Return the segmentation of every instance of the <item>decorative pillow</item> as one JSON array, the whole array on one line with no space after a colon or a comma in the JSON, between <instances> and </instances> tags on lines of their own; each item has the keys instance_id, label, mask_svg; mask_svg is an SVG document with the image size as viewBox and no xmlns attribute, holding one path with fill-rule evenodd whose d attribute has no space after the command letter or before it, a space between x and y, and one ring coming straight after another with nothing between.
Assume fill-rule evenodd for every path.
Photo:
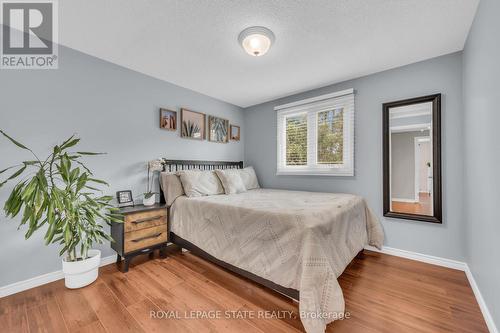
<instances>
[{"instance_id":1,"label":"decorative pillow","mask_svg":"<svg viewBox=\"0 0 500 333\"><path fill-rule=\"evenodd\" d=\"M239 193L246 192L246 188L240 175L240 170L236 169L230 169L226 170L214 170L222 183L226 194L235 194Z\"/></svg>"},{"instance_id":2,"label":"decorative pillow","mask_svg":"<svg viewBox=\"0 0 500 333\"><path fill-rule=\"evenodd\" d=\"M171 206L177 197L185 195L181 182L179 178L175 173L165 172L160 173L161 180L160 184L164 194L165 199L167 206Z\"/></svg>"},{"instance_id":3,"label":"decorative pillow","mask_svg":"<svg viewBox=\"0 0 500 333\"><path fill-rule=\"evenodd\" d=\"M255 172L253 167L251 166L243 169L239 169L240 176L247 190L253 189L260 188L258 180Z\"/></svg>"},{"instance_id":4,"label":"decorative pillow","mask_svg":"<svg viewBox=\"0 0 500 333\"><path fill-rule=\"evenodd\" d=\"M196 197L212 195L222 194L224 193L224 189L218 177L214 171L184 170L186 171L179 171L177 174L179 175L185 194L189 197Z\"/></svg>"}]
</instances>

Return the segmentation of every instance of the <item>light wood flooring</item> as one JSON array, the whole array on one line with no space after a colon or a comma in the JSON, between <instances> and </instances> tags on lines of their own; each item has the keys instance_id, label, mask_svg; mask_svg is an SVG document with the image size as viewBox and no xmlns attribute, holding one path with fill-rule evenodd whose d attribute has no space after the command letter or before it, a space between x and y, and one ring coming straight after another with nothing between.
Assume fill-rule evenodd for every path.
<instances>
[{"instance_id":1,"label":"light wood flooring","mask_svg":"<svg viewBox=\"0 0 500 333\"><path fill-rule=\"evenodd\" d=\"M402 213L417 214L431 216L433 215L432 208L431 196L427 193L421 192L419 195L419 202L413 203L404 202L398 201L392 201L392 211Z\"/></svg>"},{"instance_id":2,"label":"light wood flooring","mask_svg":"<svg viewBox=\"0 0 500 333\"><path fill-rule=\"evenodd\" d=\"M0 332L238 332L302 332L303 328L299 319L290 318L276 319L249 318L245 319L151 319L151 311L178 311L183 315L188 310L246 310L251 311L272 310L286 310L298 315L298 304L276 293L226 271L191 254L177 252L164 259L157 258L149 261L139 258L131 267L128 273L120 273L114 264L101 268L99 279L91 285L77 290L66 289L62 280L0 299ZM487 332L486 326L470 286L463 272L373 252L367 250L361 257L354 260L339 279L346 300L346 308L351 318L328 325L327 332L348 332L353 333L394 332Z\"/></svg>"}]
</instances>

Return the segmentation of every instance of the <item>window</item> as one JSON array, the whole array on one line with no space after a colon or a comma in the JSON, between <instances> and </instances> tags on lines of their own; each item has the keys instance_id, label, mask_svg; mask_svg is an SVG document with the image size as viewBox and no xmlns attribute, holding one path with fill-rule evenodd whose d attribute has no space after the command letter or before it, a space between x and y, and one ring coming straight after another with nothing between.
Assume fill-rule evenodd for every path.
<instances>
[{"instance_id":1,"label":"window","mask_svg":"<svg viewBox=\"0 0 500 333\"><path fill-rule=\"evenodd\" d=\"M277 115L278 156L277 163L277 175L283 175L292 174L315 175L354 176L354 93L351 89L345 91L321 96L276 107Z\"/></svg>"},{"instance_id":2,"label":"window","mask_svg":"<svg viewBox=\"0 0 500 333\"><path fill-rule=\"evenodd\" d=\"M292 115L285 118L286 124L286 165L307 165L307 116L304 112L303 114Z\"/></svg>"}]
</instances>

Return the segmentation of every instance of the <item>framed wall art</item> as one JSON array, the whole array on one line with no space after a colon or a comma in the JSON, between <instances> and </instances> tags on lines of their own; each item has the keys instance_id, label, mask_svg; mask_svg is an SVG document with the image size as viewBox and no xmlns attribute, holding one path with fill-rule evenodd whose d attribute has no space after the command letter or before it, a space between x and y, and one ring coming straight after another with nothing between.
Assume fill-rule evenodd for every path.
<instances>
[{"instance_id":1,"label":"framed wall art","mask_svg":"<svg viewBox=\"0 0 500 333\"><path fill-rule=\"evenodd\" d=\"M227 143L229 136L229 121L225 119L213 116L208 116L209 137L209 141L221 143Z\"/></svg>"},{"instance_id":2,"label":"framed wall art","mask_svg":"<svg viewBox=\"0 0 500 333\"><path fill-rule=\"evenodd\" d=\"M202 113L189 110L182 108L181 111L181 137L186 138L200 140L205 140L205 122L206 116Z\"/></svg>"},{"instance_id":3,"label":"framed wall art","mask_svg":"<svg viewBox=\"0 0 500 333\"><path fill-rule=\"evenodd\" d=\"M163 129L167 130L174 131L177 129L177 112L166 109L160 108L160 128Z\"/></svg>"},{"instance_id":4,"label":"framed wall art","mask_svg":"<svg viewBox=\"0 0 500 333\"><path fill-rule=\"evenodd\" d=\"M230 139L234 141L240 141L240 126L232 125L230 125Z\"/></svg>"}]
</instances>

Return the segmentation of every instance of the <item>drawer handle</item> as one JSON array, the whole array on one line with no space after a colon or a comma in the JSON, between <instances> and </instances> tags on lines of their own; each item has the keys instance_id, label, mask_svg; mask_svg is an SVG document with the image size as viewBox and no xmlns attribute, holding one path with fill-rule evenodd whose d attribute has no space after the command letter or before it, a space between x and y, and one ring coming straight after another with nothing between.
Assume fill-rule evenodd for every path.
<instances>
[{"instance_id":1,"label":"drawer handle","mask_svg":"<svg viewBox=\"0 0 500 333\"><path fill-rule=\"evenodd\" d=\"M138 224L154 220L158 219L163 217L163 215L157 215L159 216L155 216L148 218L141 219L133 221L132 222L132 223L137 224Z\"/></svg>"},{"instance_id":2,"label":"drawer handle","mask_svg":"<svg viewBox=\"0 0 500 333\"><path fill-rule=\"evenodd\" d=\"M159 233L154 235L153 235L139 238L131 240L133 242L139 242L147 239L156 238L162 235L162 232Z\"/></svg>"}]
</instances>

